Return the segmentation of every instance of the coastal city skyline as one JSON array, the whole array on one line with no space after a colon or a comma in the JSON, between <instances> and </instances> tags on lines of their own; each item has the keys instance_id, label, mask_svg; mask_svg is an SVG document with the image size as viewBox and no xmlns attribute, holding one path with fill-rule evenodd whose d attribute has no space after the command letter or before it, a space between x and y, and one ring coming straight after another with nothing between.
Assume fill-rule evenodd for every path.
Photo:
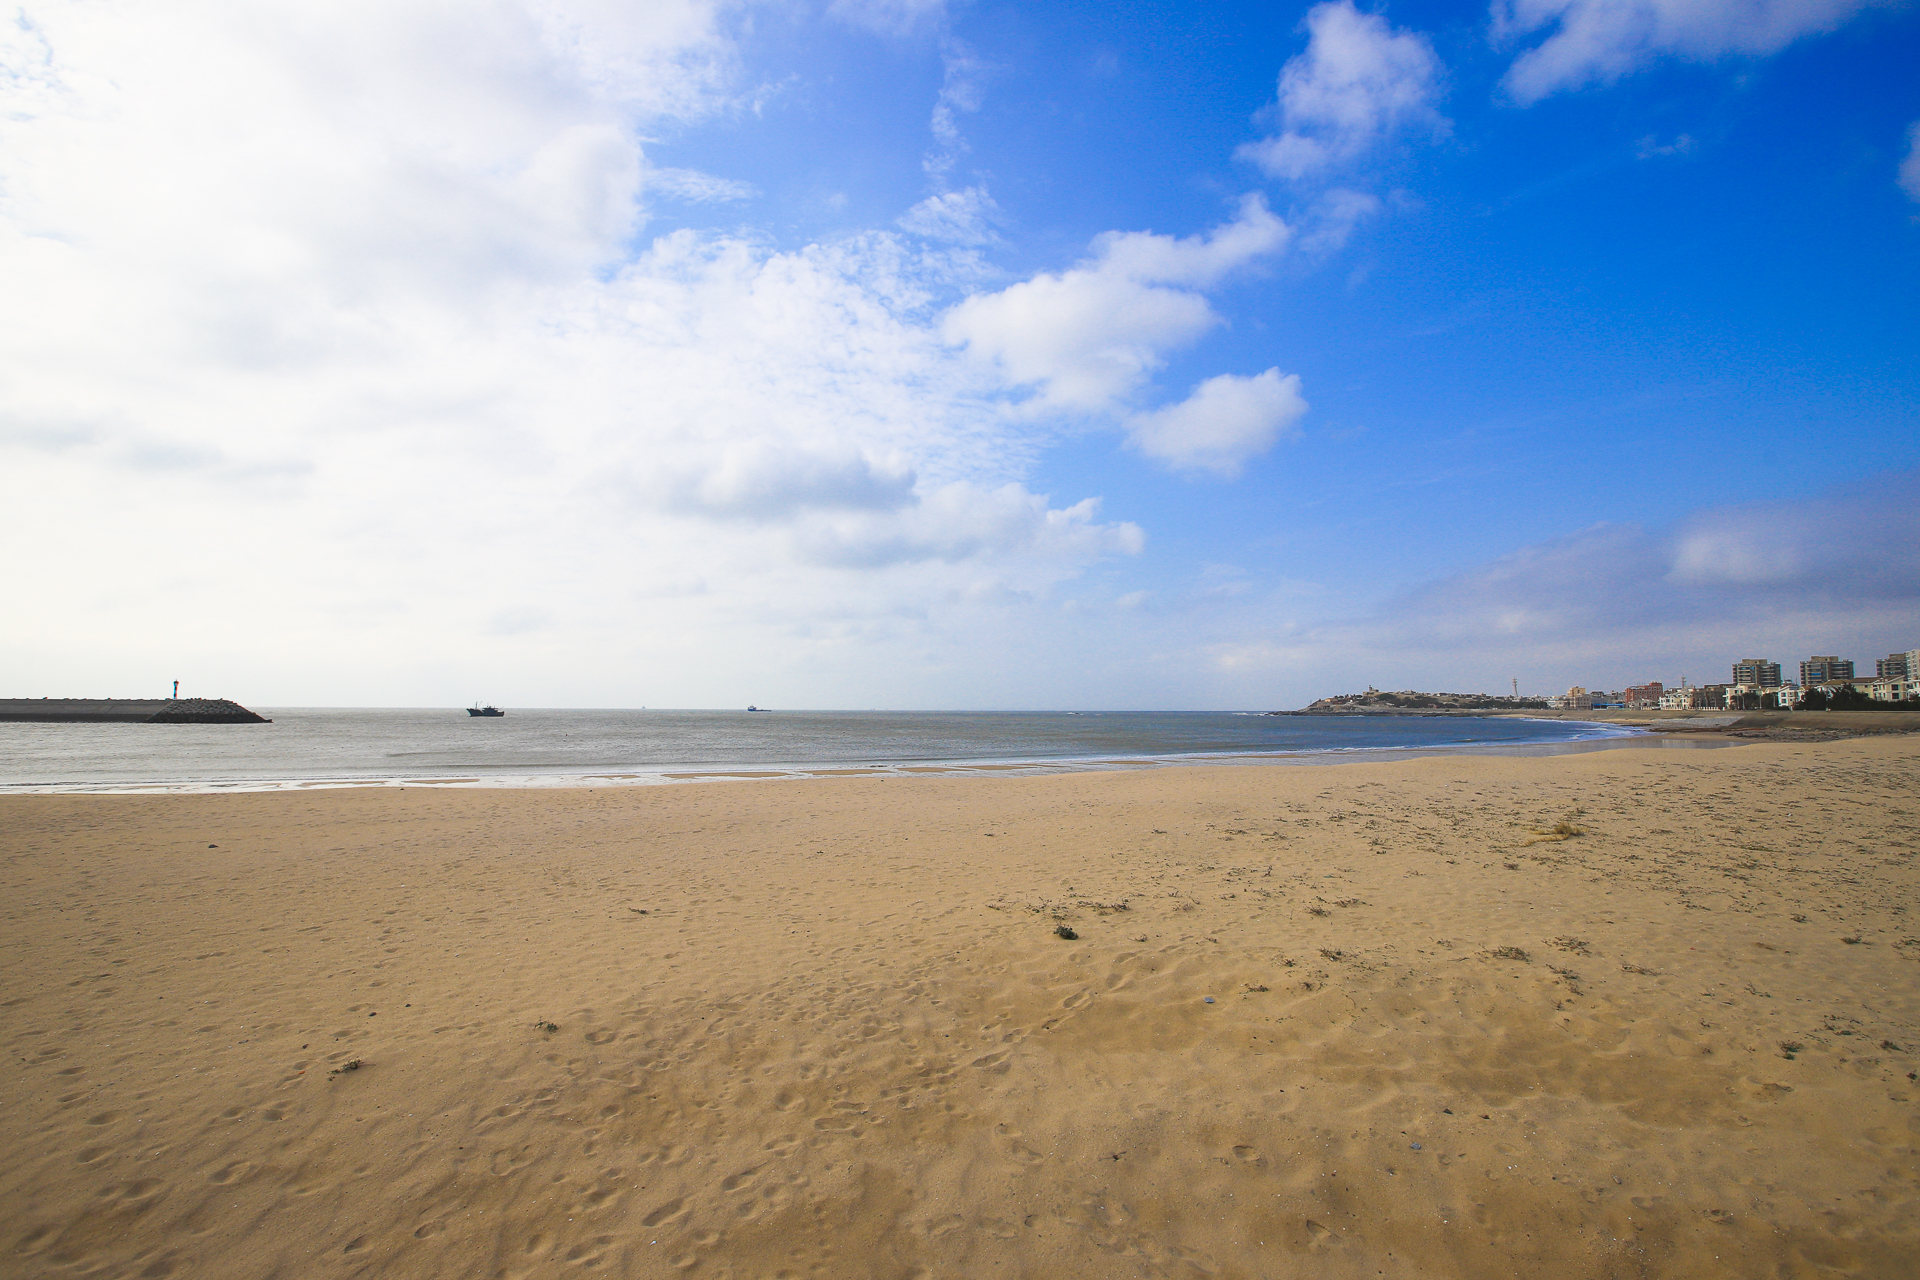
<instances>
[{"instance_id":1,"label":"coastal city skyline","mask_svg":"<svg viewBox=\"0 0 1920 1280\"><path fill-rule=\"evenodd\" d=\"M1295 706L1385 672L1416 688L1469 688L1490 670L1539 689L1719 669L1729 652L1884 653L1908 643L1920 605L1920 338L1910 301L1920 290L1920 11L1853 0L1328 3L1086 6L989 0L482 0L471 6L25 0L0 32L0 457L13 610L0 635L1 696L159 694L164 676L253 706L388 705L1230 708Z\"/></svg>"}]
</instances>

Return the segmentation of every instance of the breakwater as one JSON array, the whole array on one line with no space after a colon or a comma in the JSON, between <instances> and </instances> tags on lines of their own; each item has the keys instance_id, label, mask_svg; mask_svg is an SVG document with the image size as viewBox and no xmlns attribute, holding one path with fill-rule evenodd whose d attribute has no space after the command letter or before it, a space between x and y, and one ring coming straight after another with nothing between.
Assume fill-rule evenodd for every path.
<instances>
[{"instance_id":1,"label":"breakwater","mask_svg":"<svg viewBox=\"0 0 1920 1280\"><path fill-rule=\"evenodd\" d=\"M228 699L89 699L43 698L37 699L0 699L0 722L69 723L235 724L272 722Z\"/></svg>"}]
</instances>

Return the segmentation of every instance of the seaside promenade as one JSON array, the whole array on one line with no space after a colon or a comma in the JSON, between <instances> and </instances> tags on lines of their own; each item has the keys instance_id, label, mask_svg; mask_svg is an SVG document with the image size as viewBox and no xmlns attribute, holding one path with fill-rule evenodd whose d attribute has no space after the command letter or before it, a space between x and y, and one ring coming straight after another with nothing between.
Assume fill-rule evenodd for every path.
<instances>
[{"instance_id":1,"label":"seaside promenade","mask_svg":"<svg viewBox=\"0 0 1920 1280\"><path fill-rule=\"evenodd\" d=\"M9 1276L606 1276L1909 1277L1919 1256L1920 735L1690 751L1626 750L1547 758L1463 756L1305 768L1186 768L1031 777L935 776L540 790L355 789L250 795L0 795L0 1144L0 1252Z\"/></svg>"}]
</instances>

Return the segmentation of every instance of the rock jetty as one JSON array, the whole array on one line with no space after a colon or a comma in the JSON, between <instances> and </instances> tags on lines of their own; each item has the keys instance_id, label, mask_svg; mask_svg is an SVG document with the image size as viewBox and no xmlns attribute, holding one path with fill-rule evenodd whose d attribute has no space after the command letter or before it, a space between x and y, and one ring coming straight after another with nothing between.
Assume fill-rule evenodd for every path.
<instances>
[{"instance_id":1,"label":"rock jetty","mask_svg":"<svg viewBox=\"0 0 1920 1280\"><path fill-rule=\"evenodd\" d=\"M88 699L43 698L37 699L0 699L0 721L13 722L68 723L234 724L272 722L244 707L227 699Z\"/></svg>"},{"instance_id":2,"label":"rock jetty","mask_svg":"<svg viewBox=\"0 0 1920 1280\"><path fill-rule=\"evenodd\" d=\"M1545 700L1481 694L1437 693L1413 691L1386 692L1370 689L1363 693L1341 695L1320 699L1302 709L1266 713L1273 715L1438 715L1545 710L1549 707Z\"/></svg>"}]
</instances>

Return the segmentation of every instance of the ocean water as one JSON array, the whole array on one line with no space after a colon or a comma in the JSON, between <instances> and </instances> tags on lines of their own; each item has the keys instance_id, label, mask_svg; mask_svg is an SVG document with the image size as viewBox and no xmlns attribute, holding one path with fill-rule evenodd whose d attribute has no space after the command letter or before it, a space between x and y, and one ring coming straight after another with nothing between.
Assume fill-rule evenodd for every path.
<instances>
[{"instance_id":1,"label":"ocean water","mask_svg":"<svg viewBox=\"0 0 1920 1280\"><path fill-rule=\"evenodd\" d=\"M1626 745L1680 745L1671 740L1599 724L1521 719L1370 717L1293 717L1211 712L797 712L512 709L502 718L472 718L461 709L256 709L274 720L269 725L0 724L0 791L201 791L430 782L456 786L631 785L731 776L772 776L881 771L1118 769L1189 763L1313 763L1405 752L1552 753Z\"/></svg>"}]
</instances>

